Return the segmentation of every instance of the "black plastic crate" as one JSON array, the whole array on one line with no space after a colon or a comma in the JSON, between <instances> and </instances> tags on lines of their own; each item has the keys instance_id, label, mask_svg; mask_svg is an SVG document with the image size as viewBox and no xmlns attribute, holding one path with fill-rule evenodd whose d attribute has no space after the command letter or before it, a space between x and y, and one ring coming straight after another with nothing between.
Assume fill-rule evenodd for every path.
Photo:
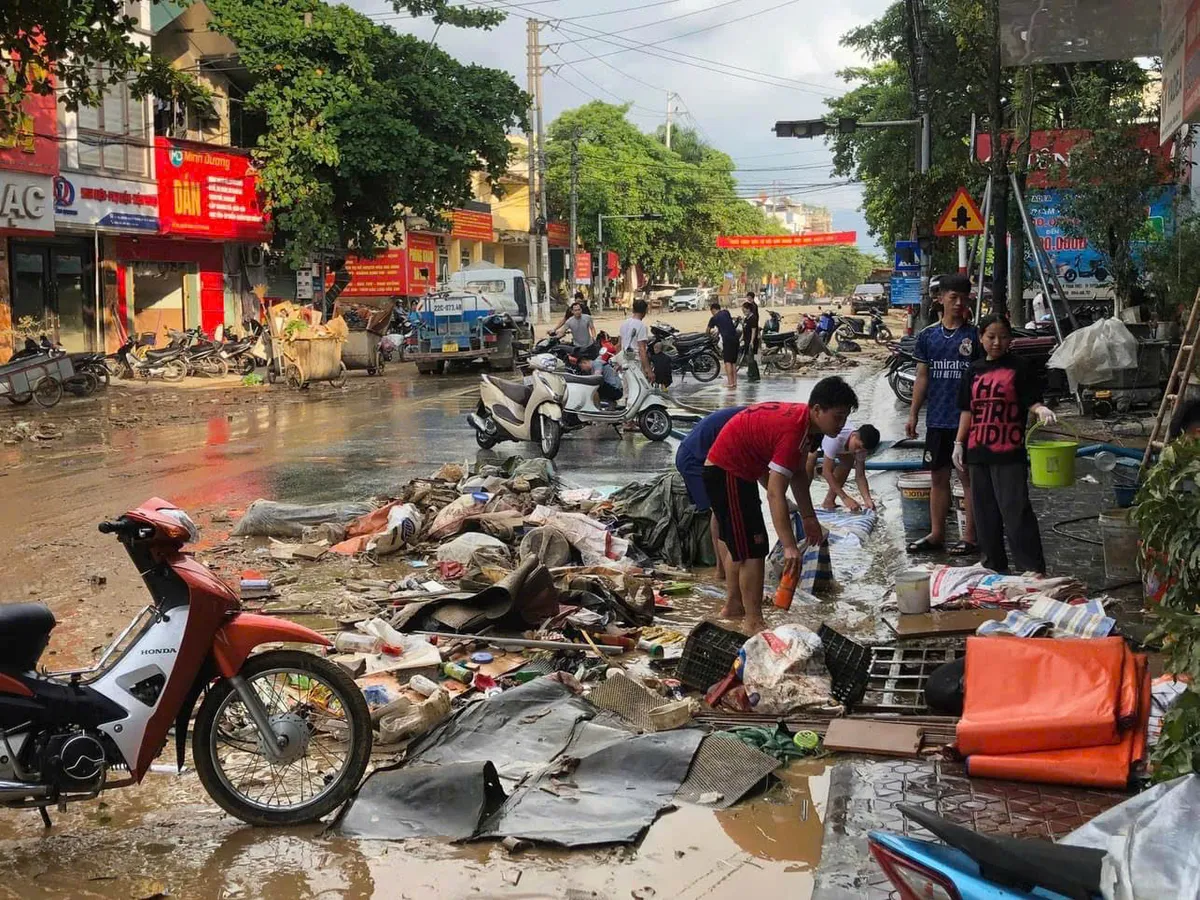
<instances>
[{"instance_id":1,"label":"black plastic crate","mask_svg":"<svg viewBox=\"0 0 1200 900\"><path fill-rule=\"evenodd\" d=\"M826 665L831 677L831 692L834 698L848 707L854 706L863 698L869 682L872 656L872 651L823 624L817 633L823 644Z\"/></svg>"},{"instance_id":2,"label":"black plastic crate","mask_svg":"<svg viewBox=\"0 0 1200 900\"><path fill-rule=\"evenodd\" d=\"M747 640L746 636L738 632L722 628L710 622L701 622L692 631L688 637L676 671L677 677L684 685L702 691L706 691L729 674L740 650Z\"/></svg>"}]
</instances>

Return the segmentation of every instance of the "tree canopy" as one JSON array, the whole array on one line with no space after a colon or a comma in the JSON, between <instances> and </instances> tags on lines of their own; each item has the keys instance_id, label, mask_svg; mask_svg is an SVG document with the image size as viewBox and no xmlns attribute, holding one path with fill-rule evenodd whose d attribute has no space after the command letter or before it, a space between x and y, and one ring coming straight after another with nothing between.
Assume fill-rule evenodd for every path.
<instances>
[{"instance_id":1,"label":"tree canopy","mask_svg":"<svg viewBox=\"0 0 1200 900\"><path fill-rule=\"evenodd\" d=\"M752 283L769 274L796 276L803 258L794 250L726 250L715 247L719 234L784 234L783 225L746 201L736 179L733 159L712 147L690 128L673 129L671 150L666 148L663 131L646 135L626 118L627 107L596 101L563 113L548 129L548 192L551 211L557 219L569 215L572 145L577 147L579 162L578 225L585 246L598 246L598 216L657 214L660 220L604 219L604 248L617 251L623 260L640 265L654 277L719 284L727 271L743 272ZM838 248L846 251L841 257L862 256L855 248ZM811 257L823 266L827 258Z\"/></svg>"},{"instance_id":2,"label":"tree canopy","mask_svg":"<svg viewBox=\"0 0 1200 900\"><path fill-rule=\"evenodd\" d=\"M524 124L528 97L504 71L460 63L435 46L376 23L346 6L331 6L319 0L208 0L216 28L238 45L240 60L255 81L244 100L247 111L260 115L264 126L254 146L262 190L275 224L278 241L296 265L321 248L346 248L369 256L396 236L405 211L435 221L447 210L461 205L472 196L472 174L482 169L494 183L506 170L510 151L506 132ZM443 4L444 14L458 22L465 20Z\"/></svg>"}]
</instances>

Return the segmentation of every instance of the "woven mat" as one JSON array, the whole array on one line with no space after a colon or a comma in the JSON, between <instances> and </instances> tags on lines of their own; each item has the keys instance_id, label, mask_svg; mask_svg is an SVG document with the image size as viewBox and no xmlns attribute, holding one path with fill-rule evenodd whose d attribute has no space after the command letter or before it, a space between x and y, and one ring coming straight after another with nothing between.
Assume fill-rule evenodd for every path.
<instances>
[{"instance_id":1,"label":"woven mat","mask_svg":"<svg viewBox=\"0 0 1200 900\"><path fill-rule=\"evenodd\" d=\"M721 809L731 806L739 801L765 778L782 765L778 760L751 747L728 735L712 734L703 741L694 757L688 775L674 798L678 801L699 804L701 796L714 793L722 795L718 802L703 805Z\"/></svg>"},{"instance_id":2,"label":"woven mat","mask_svg":"<svg viewBox=\"0 0 1200 900\"><path fill-rule=\"evenodd\" d=\"M655 730L649 715L650 711L672 702L624 675L617 674L607 679L588 694L587 700L597 707L616 713L642 732L650 733Z\"/></svg>"}]
</instances>

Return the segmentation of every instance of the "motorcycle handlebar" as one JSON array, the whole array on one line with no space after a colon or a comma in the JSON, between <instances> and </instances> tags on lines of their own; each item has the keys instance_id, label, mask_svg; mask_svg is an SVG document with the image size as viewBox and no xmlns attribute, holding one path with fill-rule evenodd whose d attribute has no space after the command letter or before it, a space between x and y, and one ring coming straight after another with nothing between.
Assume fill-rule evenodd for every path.
<instances>
[{"instance_id":1,"label":"motorcycle handlebar","mask_svg":"<svg viewBox=\"0 0 1200 900\"><path fill-rule=\"evenodd\" d=\"M101 522L98 526L99 532L105 534L116 534L120 535L135 534L139 527L137 523L133 522L123 516L113 521Z\"/></svg>"}]
</instances>

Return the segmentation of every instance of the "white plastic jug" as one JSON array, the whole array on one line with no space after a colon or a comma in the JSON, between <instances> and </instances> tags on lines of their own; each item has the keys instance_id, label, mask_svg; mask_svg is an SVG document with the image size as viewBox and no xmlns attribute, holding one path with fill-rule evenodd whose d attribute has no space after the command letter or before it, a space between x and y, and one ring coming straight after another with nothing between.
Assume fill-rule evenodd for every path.
<instances>
[{"instance_id":1,"label":"white plastic jug","mask_svg":"<svg viewBox=\"0 0 1200 900\"><path fill-rule=\"evenodd\" d=\"M915 568L906 571L897 576L895 587L898 608L901 614L921 614L930 612L930 573L927 569Z\"/></svg>"}]
</instances>

